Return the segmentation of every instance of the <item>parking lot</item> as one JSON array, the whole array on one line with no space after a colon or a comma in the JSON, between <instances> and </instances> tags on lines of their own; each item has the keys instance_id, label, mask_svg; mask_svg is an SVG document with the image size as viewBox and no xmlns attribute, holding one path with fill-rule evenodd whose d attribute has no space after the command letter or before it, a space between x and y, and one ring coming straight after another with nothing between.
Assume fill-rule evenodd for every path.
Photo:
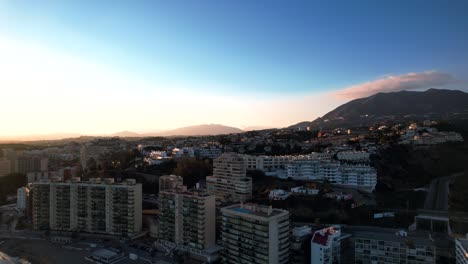
<instances>
[{"instance_id":1,"label":"parking lot","mask_svg":"<svg viewBox=\"0 0 468 264\"><path fill-rule=\"evenodd\" d=\"M57 263L80 264L93 263L84 259L88 256L97 250L108 247L105 243L99 244L89 243L85 241L74 243L61 244L39 239L0 238L0 252L3 252L8 255L25 259L35 264L53 264ZM151 263L151 258L146 246L141 245L140 247L130 248L129 252L136 253L141 257L137 260L130 260L126 252L125 258L113 263L124 264L136 264ZM156 257L153 259L154 263L161 263Z\"/></svg>"}]
</instances>

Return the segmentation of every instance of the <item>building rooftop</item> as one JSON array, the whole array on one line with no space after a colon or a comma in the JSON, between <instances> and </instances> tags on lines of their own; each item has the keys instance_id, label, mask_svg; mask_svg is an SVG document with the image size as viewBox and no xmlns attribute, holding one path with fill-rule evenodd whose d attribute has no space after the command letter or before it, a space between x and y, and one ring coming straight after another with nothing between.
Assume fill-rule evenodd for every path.
<instances>
[{"instance_id":1,"label":"building rooftop","mask_svg":"<svg viewBox=\"0 0 468 264\"><path fill-rule=\"evenodd\" d=\"M242 214L244 214L256 216L264 218L269 218L277 216L284 214L288 214L288 211L280 209L273 208L270 206L261 205L259 204L248 203L246 204L238 204L229 206L222 208L222 210L234 212Z\"/></svg>"},{"instance_id":2,"label":"building rooftop","mask_svg":"<svg viewBox=\"0 0 468 264\"><path fill-rule=\"evenodd\" d=\"M431 236L431 234L427 232L415 231L408 231L400 229L382 228L378 227L358 226L348 226L346 229L347 232L352 234L356 238L362 238L367 239L388 241L404 243L411 241L417 244L431 245L435 246L437 238Z\"/></svg>"}]
</instances>

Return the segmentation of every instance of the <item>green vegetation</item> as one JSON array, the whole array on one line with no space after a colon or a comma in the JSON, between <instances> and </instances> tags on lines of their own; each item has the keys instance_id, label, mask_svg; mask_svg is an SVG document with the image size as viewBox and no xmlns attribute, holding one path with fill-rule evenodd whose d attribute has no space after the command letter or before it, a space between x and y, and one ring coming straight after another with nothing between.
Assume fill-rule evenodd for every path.
<instances>
[{"instance_id":1,"label":"green vegetation","mask_svg":"<svg viewBox=\"0 0 468 264\"><path fill-rule=\"evenodd\" d=\"M429 184L432 179L439 177L448 176L452 174L462 172L468 169L468 141L462 142L447 143L424 147L414 147L410 145L393 145L385 149L381 152L379 157L374 157L373 162L378 171L379 181L385 185L390 189L396 190L401 189L417 188Z\"/></svg>"},{"instance_id":2,"label":"green vegetation","mask_svg":"<svg viewBox=\"0 0 468 264\"><path fill-rule=\"evenodd\" d=\"M467 212L468 214L468 191L467 193L468 187L468 169L464 174L456 178L454 182L451 186L449 198L449 205L450 211L457 212Z\"/></svg>"},{"instance_id":3,"label":"green vegetation","mask_svg":"<svg viewBox=\"0 0 468 264\"><path fill-rule=\"evenodd\" d=\"M27 183L26 175L18 173L14 173L10 174L0 178L0 205L3 205L7 203L6 199L8 195L15 194L18 188L25 186Z\"/></svg>"},{"instance_id":4,"label":"green vegetation","mask_svg":"<svg viewBox=\"0 0 468 264\"><path fill-rule=\"evenodd\" d=\"M449 215L451 222L451 226L453 233L464 234L468 233L468 176L468 169L465 173L457 177L450 187L449 200Z\"/></svg>"},{"instance_id":5,"label":"green vegetation","mask_svg":"<svg viewBox=\"0 0 468 264\"><path fill-rule=\"evenodd\" d=\"M213 171L212 165L209 160L201 160L194 158L190 158L188 159L183 159L178 161L176 167L173 172L173 174L178 175L183 177L184 185L191 189L198 181L206 179L206 176L212 175Z\"/></svg>"}]
</instances>

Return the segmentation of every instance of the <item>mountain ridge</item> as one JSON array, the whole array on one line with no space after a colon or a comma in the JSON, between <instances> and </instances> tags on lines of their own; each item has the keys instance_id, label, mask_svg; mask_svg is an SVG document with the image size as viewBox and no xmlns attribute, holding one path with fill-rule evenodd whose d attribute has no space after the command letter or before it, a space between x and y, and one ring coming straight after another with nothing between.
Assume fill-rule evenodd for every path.
<instances>
[{"instance_id":1,"label":"mountain ridge","mask_svg":"<svg viewBox=\"0 0 468 264\"><path fill-rule=\"evenodd\" d=\"M404 91L384 93L378 93L367 97L355 99L339 106L333 110L313 121L304 121L291 126L288 128L311 127L314 129L318 129L322 127L367 125L380 119L396 119L408 117L420 118L427 117L449 117L458 114L468 114L468 93L458 90L451 90L431 88L425 91Z\"/></svg>"}]
</instances>

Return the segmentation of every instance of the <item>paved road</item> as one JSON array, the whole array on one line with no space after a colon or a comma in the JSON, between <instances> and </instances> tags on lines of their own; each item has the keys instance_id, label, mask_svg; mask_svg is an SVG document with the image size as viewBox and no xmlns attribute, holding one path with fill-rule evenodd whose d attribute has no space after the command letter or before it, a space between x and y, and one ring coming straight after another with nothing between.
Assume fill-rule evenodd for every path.
<instances>
[{"instance_id":1,"label":"paved road","mask_svg":"<svg viewBox=\"0 0 468 264\"><path fill-rule=\"evenodd\" d=\"M424 205L424 210L444 211L448 211L449 187L450 185L456 177L463 173L457 173L459 174L454 174L450 176L438 178L433 180L430 185L426 198Z\"/></svg>"}]
</instances>

